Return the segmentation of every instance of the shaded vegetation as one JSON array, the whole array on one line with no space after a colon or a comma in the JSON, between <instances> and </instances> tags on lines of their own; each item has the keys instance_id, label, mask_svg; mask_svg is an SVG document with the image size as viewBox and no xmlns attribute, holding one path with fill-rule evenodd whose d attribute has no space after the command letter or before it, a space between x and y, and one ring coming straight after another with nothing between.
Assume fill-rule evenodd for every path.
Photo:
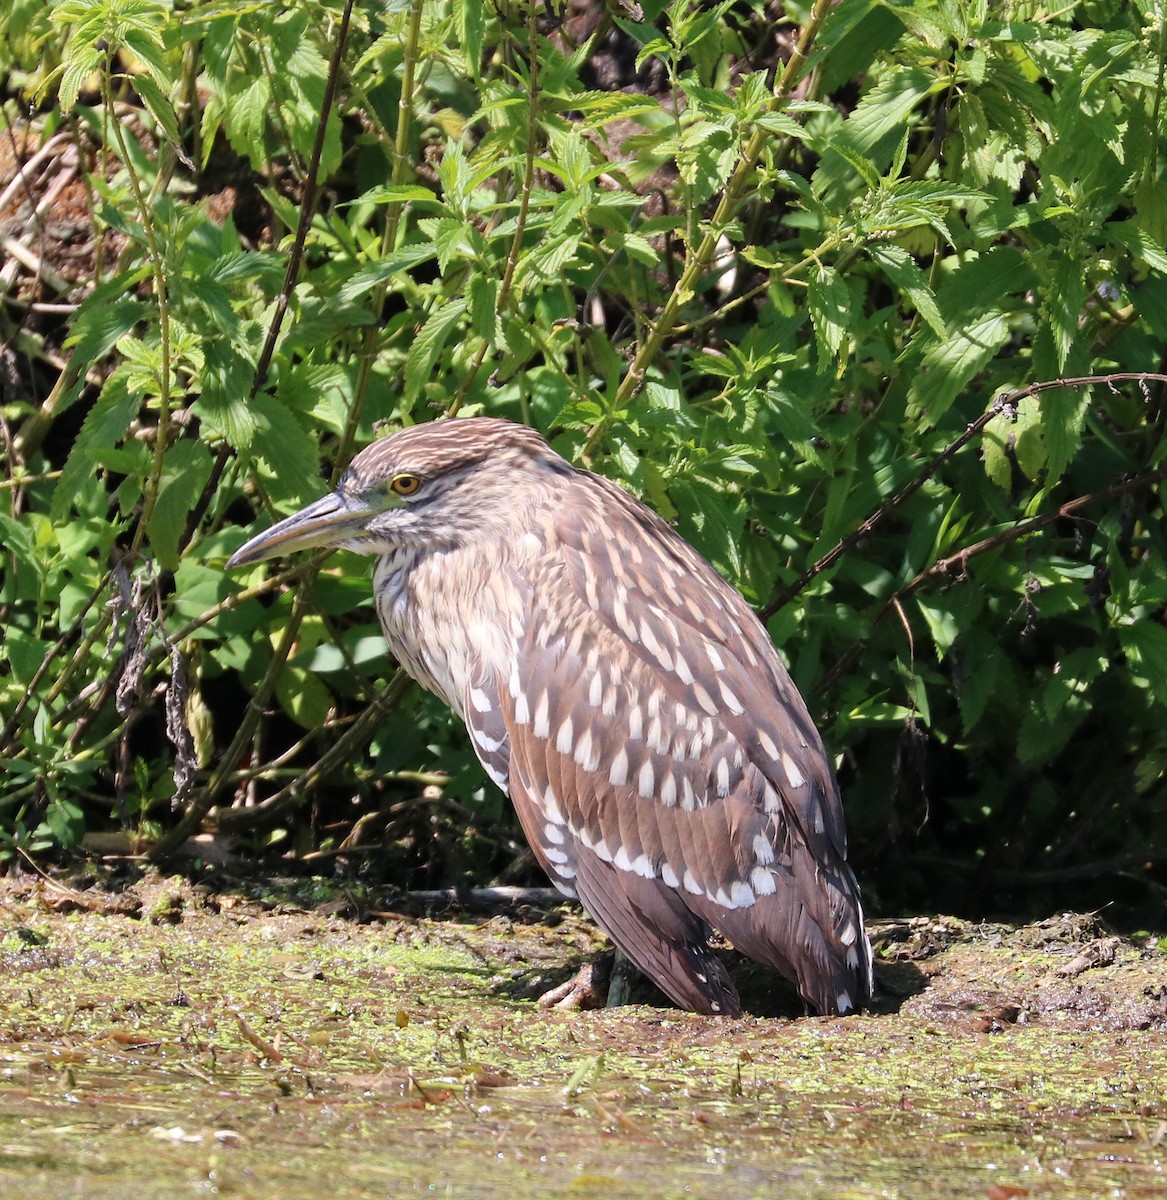
<instances>
[{"instance_id":1,"label":"shaded vegetation","mask_svg":"<svg viewBox=\"0 0 1167 1200\"><path fill-rule=\"evenodd\" d=\"M598 5L494 7L472 0L353 10L319 0L272 6L129 0L13 0L0 15L0 69L8 80L0 182L4 487L0 670L0 852L34 854L118 827L167 854L204 824L248 849L369 862L415 884L526 874L503 806L442 706L392 679L369 603L367 565L345 557L233 579L222 563L247 535L317 494L382 423L485 412L535 423L569 456L625 483L671 520L763 611L839 761L858 871L877 907L936 904L969 912L1117 901L1128 922L1161 910L1167 837L1167 564L1162 503L1167 278L1163 15L1150 0L1041 5L1037 0ZM1114 383L1032 389L1057 378L1101 375Z\"/></svg>"}]
</instances>

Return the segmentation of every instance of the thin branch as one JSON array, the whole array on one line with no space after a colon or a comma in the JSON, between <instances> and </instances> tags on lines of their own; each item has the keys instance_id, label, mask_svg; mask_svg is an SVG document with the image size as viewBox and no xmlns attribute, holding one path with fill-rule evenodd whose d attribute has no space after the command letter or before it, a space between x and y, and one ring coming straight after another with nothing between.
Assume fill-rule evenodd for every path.
<instances>
[{"instance_id":1,"label":"thin branch","mask_svg":"<svg viewBox=\"0 0 1167 1200\"><path fill-rule=\"evenodd\" d=\"M650 367L673 332L683 308L696 293L700 278L712 263L720 239L735 217L749 190L756 167L773 135L770 130L758 127L754 129L721 196L720 200L697 249L691 256L646 339L641 344L604 417L592 428L582 453L585 465L594 452L612 419L640 391ZM834 0L816 0L767 106L766 112L777 112L785 105L800 79L807 57Z\"/></svg>"},{"instance_id":2,"label":"thin branch","mask_svg":"<svg viewBox=\"0 0 1167 1200\"><path fill-rule=\"evenodd\" d=\"M278 792L258 804L245 808L225 809L214 814L217 827L222 832L239 832L269 822L299 806L309 790L332 770L353 757L365 745L407 688L411 682L400 668L367 708L318 760ZM164 854L163 844L159 843L156 854Z\"/></svg>"},{"instance_id":3,"label":"thin branch","mask_svg":"<svg viewBox=\"0 0 1167 1200\"><path fill-rule=\"evenodd\" d=\"M870 623L873 629L907 597L935 578L952 574L955 568L964 571L971 558L1020 539L1059 520L1069 517L1090 504L1154 486L1167 478L1167 468L1160 468L1143 475L1117 482L1107 487L1066 502L1052 512L1031 518L938 560L891 596ZM816 692L824 691L846 672L870 640L862 639L853 644L820 679L815 688Z\"/></svg>"},{"instance_id":4,"label":"thin branch","mask_svg":"<svg viewBox=\"0 0 1167 1200\"><path fill-rule=\"evenodd\" d=\"M877 510L798 577L795 581L778 592L770 602L758 611L764 622L793 599L819 574L833 565L845 553L866 537L893 512L918 491L954 455L987 427L996 416L1011 411L1025 397L1064 387L1085 387L1131 381L1153 381L1167 383L1167 374L1144 372L1120 372L1103 375L1063 378L1038 382L995 398L986 411L969 425L961 434L930 460L923 470L880 506Z\"/></svg>"},{"instance_id":5,"label":"thin branch","mask_svg":"<svg viewBox=\"0 0 1167 1200\"><path fill-rule=\"evenodd\" d=\"M307 173L297 229L290 253L285 279L280 291L257 366L249 398L254 399L265 381L291 294L296 282L309 230L315 213L319 168L324 146L328 120L333 106L354 0L346 0L329 67L329 72L310 162Z\"/></svg>"}]
</instances>

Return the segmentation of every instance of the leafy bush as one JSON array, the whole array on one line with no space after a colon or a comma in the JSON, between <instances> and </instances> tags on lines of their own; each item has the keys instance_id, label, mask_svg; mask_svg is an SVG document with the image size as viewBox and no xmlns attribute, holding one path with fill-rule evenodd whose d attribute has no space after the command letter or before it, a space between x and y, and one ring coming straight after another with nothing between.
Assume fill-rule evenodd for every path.
<instances>
[{"instance_id":1,"label":"leafy bush","mask_svg":"<svg viewBox=\"0 0 1167 1200\"><path fill-rule=\"evenodd\" d=\"M2 203L29 255L7 269L6 513L0 824L9 849L66 845L116 819L167 853L210 816L226 832L303 851L379 839L395 861L435 877L472 873L508 857L473 834L503 811L446 712L390 675L369 601L368 565L348 556L228 576L223 561L247 536L319 493L378 428L456 412L505 415L548 431L565 455L621 480L667 517L760 607L836 752L859 869L881 900L988 910L1036 883L1044 905L1077 880L1088 899L1145 897L1115 876L1162 887L1167 757L1167 584L1162 503L1167 275L1163 17L1151 0L1040 6L1030 0L811 4L575 4L565 15L463 0L354 11L320 0L278 6L123 0L16 0L0 48L13 95L43 103L30 119L10 100L8 140L25 163L46 145L84 191L90 271L74 282L57 270L41 201L55 178L42 162ZM36 304L47 298L77 305L67 320ZM1113 382L1032 386L1087 375Z\"/></svg>"}]
</instances>

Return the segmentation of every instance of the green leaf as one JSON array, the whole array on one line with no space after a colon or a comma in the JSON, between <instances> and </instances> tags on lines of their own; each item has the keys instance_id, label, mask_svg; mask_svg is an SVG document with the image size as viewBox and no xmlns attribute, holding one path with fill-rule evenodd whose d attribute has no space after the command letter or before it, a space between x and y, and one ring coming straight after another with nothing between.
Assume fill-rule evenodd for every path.
<instances>
[{"instance_id":1,"label":"green leaf","mask_svg":"<svg viewBox=\"0 0 1167 1200\"><path fill-rule=\"evenodd\" d=\"M925 276L906 249L889 242L869 243L865 248L867 253L880 267L894 285L909 298L928 325L939 338L947 337L947 330L934 296Z\"/></svg>"},{"instance_id":2,"label":"green leaf","mask_svg":"<svg viewBox=\"0 0 1167 1200\"><path fill-rule=\"evenodd\" d=\"M369 189L354 200L344 202L336 207L345 207L361 204L385 204L428 203L440 205L441 201L433 190L423 186L414 184L385 184Z\"/></svg>"},{"instance_id":3,"label":"green leaf","mask_svg":"<svg viewBox=\"0 0 1167 1200\"><path fill-rule=\"evenodd\" d=\"M235 450L246 450L251 446L258 424L256 416L249 407L248 396L254 375L254 367L225 338L205 341L203 348L204 362L201 394L196 410L208 429L222 437Z\"/></svg>"},{"instance_id":4,"label":"green leaf","mask_svg":"<svg viewBox=\"0 0 1167 1200\"><path fill-rule=\"evenodd\" d=\"M1084 263L1069 254L1064 254L1055 265L1053 276L1045 290L1043 309L1054 346L1058 371L1064 371L1080 333L1082 308L1085 301L1087 288Z\"/></svg>"},{"instance_id":5,"label":"green leaf","mask_svg":"<svg viewBox=\"0 0 1167 1200\"><path fill-rule=\"evenodd\" d=\"M73 801L54 796L45 811L44 823L61 846L67 849L79 844L85 832L85 819L83 809Z\"/></svg>"},{"instance_id":6,"label":"green leaf","mask_svg":"<svg viewBox=\"0 0 1167 1200\"><path fill-rule=\"evenodd\" d=\"M179 130L177 116L168 98L149 74L139 74L135 80L135 89L160 128L172 148L176 150L181 159L186 159Z\"/></svg>"},{"instance_id":7,"label":"green leaf","mask_svg":"<svg viewBox=\"0 0 1167 1200\"><path fill-rule=\"evenodd\" d=\"M808 285L808 304L817 342L820 374L839 367L837 360L842 350L848 343L851 320L851 297L846 283L835 267L821 267Z\"/></svg>"},{"instance_id":8,"label":"green leaf","mask_svg":"<svg viewBox=\"0 0 1167 1200\"><path fill-rule=\"evenodd\" d=\"M992 358L998 349L1007 342L1011 334L1009 323L1001 313L989 312L970 324L956 329L944 340L933 343L924 353L921 368L912 379L910 394L913 410L928 426L934 425L948 409L959 393Z\"/></svg>"},{"instance_id":9,"label":"green leaf","mask_svg":"<svg viewBox=\"0 0 1167 1200\"><path fill-rule=\"evenodd\" d=\"M73 348L75 361L86 366L104 358L122 337L151 311L150 306L123 293L139 283L149 272L145 267L138 271L118 277L98 290L83 303L74 318L66 346Z\"/></svg>"},{"instance_id":10,"label":"green leaf","mask_svg":"<svg viewBox=\"0 0 1167 1200\"><path fill-rule=\"evenodd\" d=\"M149 540L159 564L166 570L176 570L179 562L179 543L196 502L210 476L212 465L211 454L201 442L184 438L168 447L163 458L163 467L158 494L147 525Z\"/></svg>"},{"instance_id":11,"label":"green leaf","mask_svg":"<svg viewBox=\"0 0 1167 1200\"><path fill-rule=\"evenodd\" d=\"M1091 391L1086 388L1068 388L1046 393L1040 398L1041 422L1046 454L1047 486L1059 480L1079 449L1086 416L1091 406Z\"/></svg>"},{"instance_id":12,"label":"green leaf","mask_svg":"<svg viewBox=\"0 0 1167 1200\"><path fill-rule=\"evenodd\" d=\"M430 378L439 354L466 312L466 299L459 298L440 305L428 318L416 335L407 353L405 369L405 392L407 400L413 401Z\"/></svg>"},{"instance_id":13,"label":"green leaf","mask_svg":"<svg viewBox=\"0 0 1167 1200\"><path fill-rule=\"evenodd\" d=\"M319 447L316 437L300 421L294 412L277 397L261 392L251 400L250 411L256 423L250 452L265 462L270 472L267 487L272 499L281 503L288 501L301 502L318 495Z\"/></svg>"},{"instance_id":14,"label":"green leaf","mask_svg":"<svg viewBox=\"0 0 1167 1200\"><path fill-rule=\"evenodd\" d=\"M97 452L115 447L124 438L131 421L139 410L140 396L128 390L126 376L123 372L115 372L106 382L101 394L83 423L53 493L51 509L52 521L59 524L65 520L68 508L85 479L91 476L95 469Z\"/></svg>"},{"instance_id":15,"label":"green leaf","mask_svg":"<svg viewBox=\"0 0 1167 1200\"><path fill-rule=\"evenodd\" d=\"M486 275L474 275L470 280L467 287L469 299L471 328L486 341L493 345L496 341L498 330L498 321L497 306L499 286L499 280Z\"/></svg>"},{"instance_id":16,"label":"green leaf","mask_svg":"<svg viewBox=\"0 0 1167 1200\"><path fill-rule=\"evenodd\" d=\"M1167 628L1151 619L1142 619L1118 628L1119 641L1136 675L1147 692L1148 698L1159 706L1167 706Z\"/></svg>"}]
</instances>

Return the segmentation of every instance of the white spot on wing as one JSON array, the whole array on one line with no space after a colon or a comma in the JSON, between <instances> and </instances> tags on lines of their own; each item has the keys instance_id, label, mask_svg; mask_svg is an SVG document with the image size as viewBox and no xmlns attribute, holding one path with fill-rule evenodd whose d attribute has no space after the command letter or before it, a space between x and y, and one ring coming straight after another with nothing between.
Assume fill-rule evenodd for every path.
<instances>
[{"instance_id":1,"label":"white spot on wing","mask_svg":"<svg viewBox=\"0 0 1167 1200\"><path fill-rule=\"evenodd\" d=\"M649 879L655 878L655 872L653 864L644 853L640 853L631 863L631 868L634 872L643 877Z\"/></svg>"},{"instance_id":2,"label":"white spot on wing","mask_svg":"<svg viewBox=\"0 0 1167 1200\"><path fill-rule=\"evenodd\" d=\"M651 760L646 760L643 764L638 776L637 790L641 796L647 798L653 795L655 781L653 768Z\"/></svg>"},{"instance_id":3,"label":"white spot on wing","mask_svg":"<svg viewBox=\"0 0 1167 1200\"><path fill-rule=\"evenodd\" d=\"M599 762L599 750L594 745L590 729L583 731L575 746L574 760L586 771L593 772L597 769Z\"/></svg>"},{"instance_id":4,"label":"white spot on wing","mask_svg":"<svg viewBox=\"0 0 1167 1200\"><path fill-rule=\"evenodd\" d=\"M781 797L778 792L767 782L763 794L763 806L765 811L773 813L781 811L782 805Z\"/></svg>"},{"instance_id":5,"label":"white spot on wing","mask_svg":"<svg viewBox=\"0 0 1167 1200\"><path fill-rule=\"evenodd\" d=\"M735 907L742 908L752 907L755 902L755 896L749 885L743 881L735 881L731 887L731 898Z\"/></svg>"},{"instance_id":6,"label":"white spot on wing","mask_svg":"<svg viewBox=\"0 0 1167 1200\"><path fill-rule=\"evenodd\" d=\"M544 689L535 708L533 732L536 737L546 739L549 735L549 702L548 693Z\"/></svg>"},{"instance_id":7,"label":"white spot on wing","mask_svg":"<svg viewBox=\"0 0 1167 1200\"><path fill-rule=\"evenodd\" d=\"M559 865L563 865L569 862L569 857L567 853L554 847L544 847L543 851L548 860L553 863Z\"/></svg>"},{"instance_id":8,"label":"white spot on wing","mask_svg":"<svg viewBox=\"0 0 1167 1200\"><path fill-rule=\"evenodd\" d=\"M756 895L769 895L776 893L776 880L772 872L762 867L756 867L751 871L750 880Z\"/></svg>"},{"instance_id":9,"label":"white spot on wing","mask_svg":"<svg viewBox=\"0 0 1167 1200\"><path fill-rule=\"evenodd\" d=\"M676 778L672 771L667 771L663 777L659 795L659 799L662 804L669 807L675 806L677 799L677 791Z\"/></svg>"},{"instance_id":10,"label":"white spot on wing","mask_svg":"<svg viewBox=\"0 0 1167 1200\"><path fill-rule=\"evenodd\" d=\"M492 707L490 699L484 691L478 688L472 688L470 694L471 703L475 710L482 713L490 712Z\"/></svg>"},{"instance_id":11,"label":"white spot on wing","mask_svg":"<svg viewBox=\"0 0 1167 1200\"><path fill-rule=\"evenodd\" d=\"M686 869L683 879L683 883L684 889L692 894L699 895L703 894L703 890L700 884L690 870Z\"/></svg>"},{"instance_id":12,"label":"white spot on wing","mask_svg":"<svg viewBox=\"0 0 1167 1200\"><path fill-rule=\"evenodd\" d=\"M564 835L560 826L552 823L545 823L543 832L545 840L553 845L562 845L564 842Z\"/></svg>"},{"instance_id":13,"label":"white spot on wing","mask_svg":"<svg viewBox=\"0 0 1167 1200\"><path fill-rule=\"evenodd\" d=\"M717 707L709 693L701 683L695 682L692 686L693 696L704 711L712 716L717 715L718 711Z\"/></svg>"},{"instance_id":14,"label":"white spot on wing","mask_svg":"<svg viewBox=\"0 0 1167 1200\"><path fill-rule=\"evenodd\" d=\"M725 664L718 650L714 644L710 642L704 642L706 654L715 671L721 671L725 669Z\"/></svg>"},{"instance_id":15,"label":"white spot on wing","mask_svg":"<svg viewBox=\"0 0 1167 1200\"><path fill-rule=\"evenodd\" d=\"M667 862L662 864L661 869L661 880L668 886L675 889L680 886L680 882L673 868Z\"/></svg>"},{"instance_id":16,"label":"white spot on wing","mask_svg":"<svg viewBox=\"0 0 1167 1200\"><path fill-rule=\"evenodd\" d=\"M627 589L622 584L618 584L613 598L613 614L619 629L629 641L635 643L639 642L639 631L629 618L626 605L628 597Z\"/></svg>"},{"instance_id":17,"label":"white spot on wing","mask_svg":"<svg viewBox=\"0 0 1167 1200\"><path fill-rule=\"evenodd\" d=\"M564 720L558 731L556 742L556 749L563 754L570 754L572 750L573 740L573 726L571 717L569 714Z\"/></svg>"},{"instance_id":18,"label":"white spot on wing","mask_svg":"<svg viewBox=\"0 0 1167 1200\"><path fill-rule=\"evenodd\" d=\"M744 705L734 692L728 687L724 681L719 681L719 690L727 708L736 715L741 715L744 711Z\"/></svg>"},{"instance_id":19,"label":"white spot on wing","mask_svg":"<svg viewBox=\"0 0 1167 1200\"><path fill-rule=\"evenodd\" d=\"M627 783L628 757L625 749L621 748L611 763L609 771L609 781L614 786L622 786Z\"/></svg>"},{"instance_id":20,"label":"white spot on wing","mask_svg":"<svg viewBox=\"0 0 1167 1200\"><path fill-rule=\"evenodd\" d=\"M589 686L589 703L594 708L599 708L602 702L603 694L603 681L601 676L598 671L591 675Z\"/></svg>"},{"instance_id":21,"label":"white spot on wing","mask_svg":"<svg viewBox=\"0 0 1167 1200\"><path fill-rule=\"evenodd\" d=\"M583 639L586 631L582 622L577 625L567 646L566 653L573 658L578 656L582 648Z\"/></svg>"},{"instance_id":22,"label":"white spot on wing","mask_svg":"<svg viewBox=\"0 0 1167 1200\"><path fill-rule=\"evenodd\" d=\"M774 860L774 853L771 841L765 834L760 833L754 836L752 845L757 862L762 865L766 865Z\"/></svg>"},{"instance_id":23,"label":"white spot on wing","mask_svg":"<svg viewBox=\"0 0 1167 1200\"><path fill-rule=\"evenodd\" d=\"M543 812L548 820L563 823L565 818L556 796L550 784L546 786L542 801Z\"/></svg>"},{"instance_id":24,"label":"white spot on wing","mask_svg":"<svg viewBox=\"0 0 1167 1200\"><path fill-rule=\"evenodd\" d=\"M632 862L629 858L626 849L622 846L620 846L612 860L613 864L619 869L631 872L633 868Z\"/></svg>"},{"instance_id":25,"label":"white spot on wing","mask_svg":"<svg viewBox=\"0 0 1167 1200\"><path fill-rule=\"evenodd\" d=\"M725 797L729 793L730 785L729 762L723 755L718 761L716 769L716 783L717 793L719 797Z\"/></svg>"},{"instance_id":26,"label":"white spot on wing","mask_svg":"<svg viewBox=\"0 0 1167 1200\"><path fill-rule=\"evenodd\" d=\"M788 780L793 788L800 788L805 783L805 779L794 760L788 752L782 752L781 759Z\"/></svg>"},{"instance_id":27,"label":"white spot on wing","mask_svg":"<svg viewBox=\"0 0 1167 1200\"><path fill-rule=\"evenodd\" d=\"M479 728L471 727L471 733L474 740L486 753L491 754L498 750L503 745L503 739L492 738Z\"/></svg>"},{"instance_id":28,"label":"white spot on wing","mask_svg":"<svg viewBox=\"0 0 1167 1200\"><path fill-rule=\"evenodd\" d=\"M685 811L694 811L697 806L697 802L695 794L688 776L682 776L682 795L681 808Z\"/></svg>"},{"instance_id":29,"label":"white spot on wing","mask_svg":"<svg viewBox=\"0 0 1167 1200\"><path fill-rule=\"evenodd\" d=\"M628 710L629 737L633 739L640 739L643 735L643 714L638 704L632 704Z\"/></svg>"},{"instance_id":30,"label":"white spot on wing","mask_svg":"<svg viewBox=\"0 0 1167 1200\"><path fill-rule=\"evenodd\" d=\"M779 758L779 749L773 740L765 730L759 729L757 733L759 744L762 749L771 759L776 760Z\"/></svg>"},{"instance_id":31,"label":"white spot on wing","mask_svg":"<svg viewBox=\"0 0 1167 1200\"><path fill-rule=\"evenodd\" d=\"M668 740L659 717L655 715L650 722L645 740L652 749L658 753L664 754L668 749Z\"/></svg>"},{"instance_id":32,"label":"white spot on wing","mask_svg":"<svg viewBox=\"0 0 1167 1200\"><path fill-rule=\"evenodd\" d=\"M515 697L514 710L514 717L517 724L527 724L530 719L529 705L525 694L520 693Z\"/></svg>"}]
</instances>

